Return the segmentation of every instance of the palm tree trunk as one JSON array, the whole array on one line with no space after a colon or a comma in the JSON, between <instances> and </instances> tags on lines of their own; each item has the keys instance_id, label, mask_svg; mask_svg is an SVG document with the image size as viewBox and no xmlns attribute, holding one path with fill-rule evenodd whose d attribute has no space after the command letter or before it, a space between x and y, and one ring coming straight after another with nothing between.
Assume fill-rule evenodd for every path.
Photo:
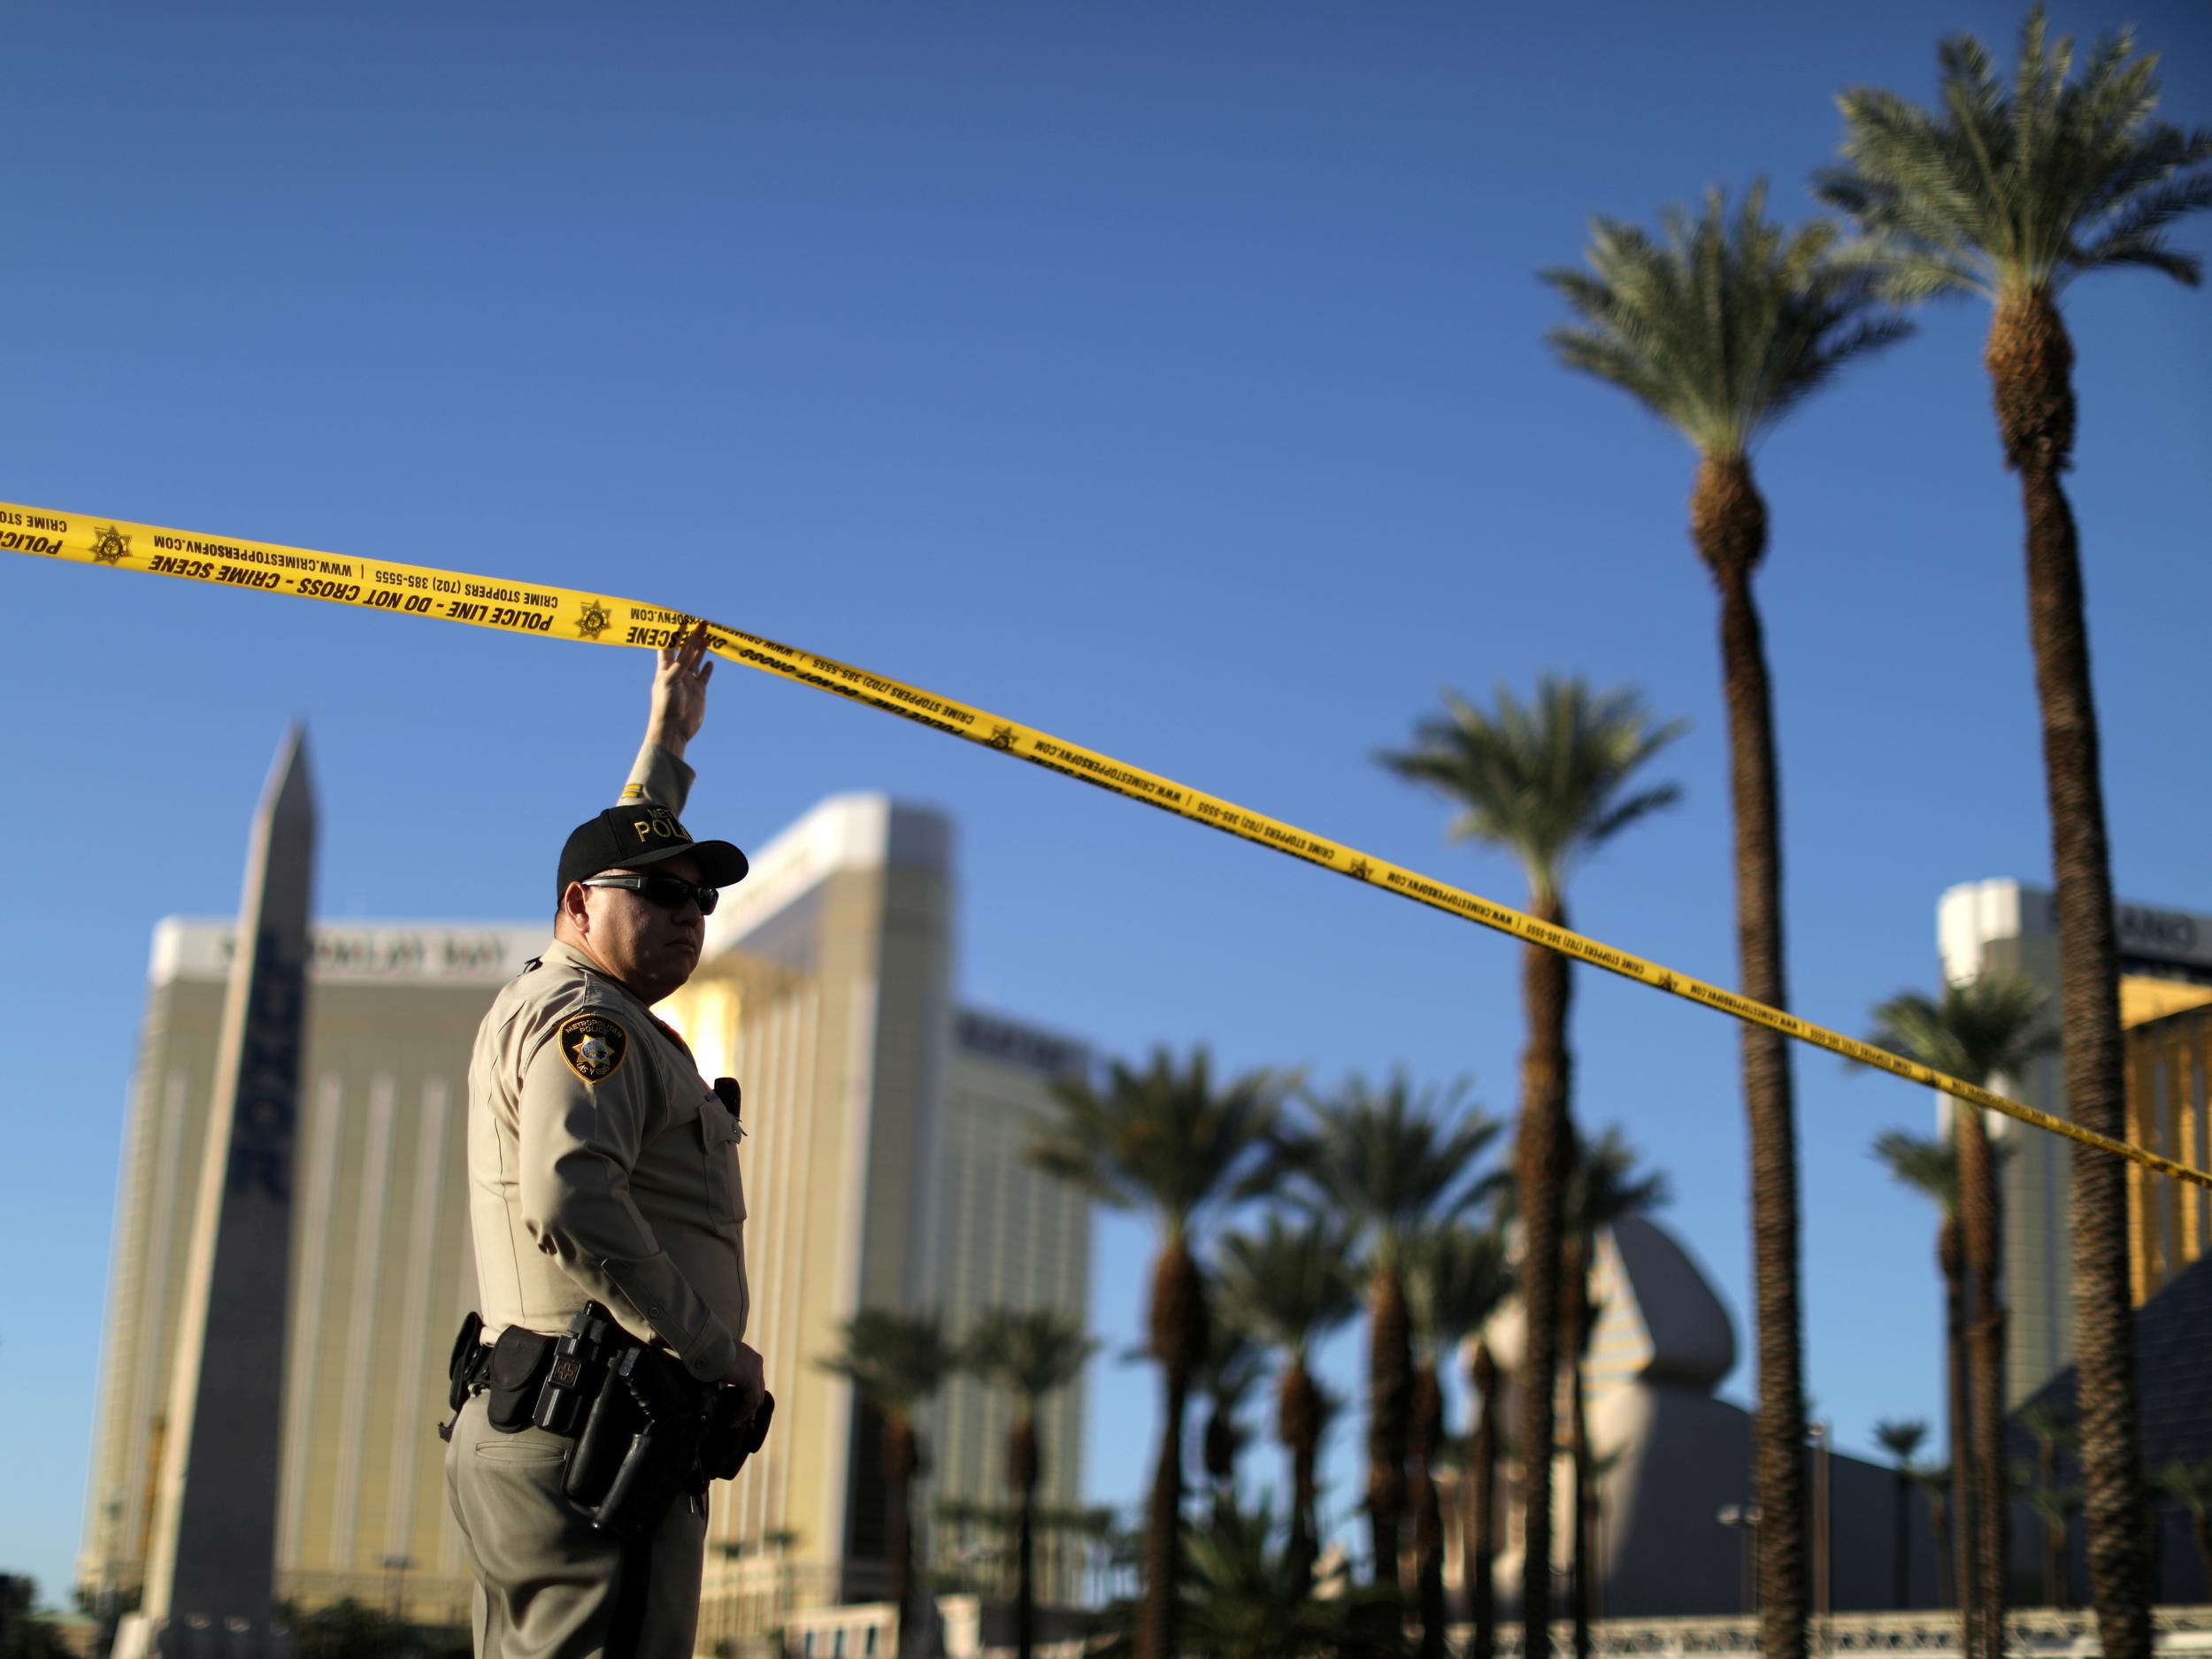
<instances>
[{"instance_id":1,"label":"palm tree trunk","mask_svg":"<svg viewBox=\"0 0 2212 1659\"><path fill-rule=\"evenodd\" d=\"M1149 1323L1152 1352L1163 1365L1164 1402L1162 1444L1151 1497L1147 1544L1148 1566L1139 1633L1138 1659L1178 1659L1181 1566L1181 1518L1183 1433L1192 1373L1207 1351L1208 1317L1202 1279L1184 1240L1177 1233L1167 1240L1155 1268Z\"/></svg>"},{"instance_id":2,"label":"palm tree trunk","mask_svg":"<svg viewBox=\"0 0 2212 1659\"><path fill-rule=\"evenodd\" d=\"M2074 1122L2109 1137L2124 1138L2124 1090L2117 998L2118 954L2076 522L2060 479L2070 463L2075 429L2071 342L2050 294L2035 288L2000 297L1986 350L2008 466L2019 474L2025 517L2027 582L2055 877L2065 1087ZM2072 1210L2078 1406L2091 1589L2105 1659L2147 1659L2152 1644L2124 1165L2112 1156L2078 1147L2073 1153Z\"/></svg>"},{"instance_id":3,"label":"palm tree trunk","mask_svg":"<svg viewBox=\"0 0 2212 1659\"><path fill-rule=\"evenodd\" d=\"M1209 1415L1202 1435L1202 1457L1206 1471L1213 1486L1213 1511L1217 1525L1233 1509L1237 1425L1224 1402L1217 1399Z\"/></svg>"},{"instance_id":4,"label":"palm tree trunk","mask_svg":"<svg viewBox=\"0 0 2212 1659\"><path fill-rule=\"evenodd\" d=\"M1443 1436L1442 1398L1440 1379L1433 1362L1423 1362L1414 1379L1410 1442L1414 1470L1416 1583L1422 1631L1420 1659L1445 1659L1447 1616L1443 1578L1444 1544L1440 1500L1433 1474L1433 1459Z\"/></svg>"},{"instance_id":5,"label":"palm tree trunk","mask_svg":"<svg viewBox=\"0 0 2212 1659\"><path fill-rule=\"evenodd\" d=\"M1316 1472L1319 1434L1319 1406L1315 1386L1302 1354L1293 1353L1283 1371L1279 1387L1278 1433L1290 1455L1292 1500L1287 1554L1288 1578L1294 1586L1310 1583L1318 1553L1316 1507L1317 1496Z\"/></svg>"},{"instance_id":6,"label":"palm tree trunk","mask_svg":"<svg viewBox=\"0 0 2212 1659\"><path fill-rule=\"evenodd\" d=\"M1582 1361L1588 1339L1588 1239L1578 1235L1569 1241L1564 1256L1562 1362L1568 1376L1570 1461L1572 1482L1572 1574L1570 1585L1575 1659L1590 1659L1592 1650L1590 1576L1595 1559L1590 1534L1593 1520L1590 1487L1592 1471Z\"/></svg>"},{"instance_id":7,"label":"palm tree trunk","mask_svg":"<svg viewBox=\"0 0 2212 1659\"><path fill-rule=\"evenodd\" d=\"M1764 1026L1743 1022L1740 1041L1750 1144L1758 1403L1755 1424L1754 1485L1763 1516L1760 1554L1762 1651L1766 1659L1806 1659L1806 1491L1801 1330L1798 1202L1792 1077L1785 1037ZM1783 949L1778 786L1770 682L1751 579L1766 543L1766 512L1745 457L1708 455L1701 464L1692 503L1692 537L1718 585L1731 761L1740 966L1743 995L1778 1009L1787 1007Z\"/></svg>"},{"instance_id":8,"label":"palm tree trunk","mask_svg":"<svg viewBox=\"0 0 2212 1659\"><path fill-rule=\"evenodd\" d=\"M1955 1592L1955 1573L1952 1563L1947 1503L1940 1493L1931 1492L1929 1499L1932 1541L1939 1602L1946 1606L1952 1603Z\"/></svg>"},{"instance_id":9,"label":"palm tree trunk","mask_svg":"<svg viewBox=\"0 0 2212 1659\"><path fill-rule=\"evenodd\" d=\"M1412 1385L1409 1320L1402 1281L1394 1267L1377 1266L1369 1286L1370 1387L1368 1494L1375 1584L1398 1587L1401 1582L1401 1523L1405 1509Z\"/></svg>"},{"instance_id":10,"label":"palm tree trunk","mask_svg":"<svg viewBox=\"0 0 2212 1659\"><path fill-rule=\"evenodd\" d=\"M1947 1435L1951 1450L1951 1513L1955 1519L1951 1576L1962 1622L1960 1653L1970 1656L1978 1655L1976 1587L1971 1542L1972 1451L1970 1424L1963 1251L1961 1228L1955 1216L1947 1215L1939 1232L1939 1263L1945 1285L1948 1407Z\"/></svg>"},{"instance_id":11,"label":"palm tree trunk","mask_svg":"<svg viewBox=\"0 0 2212 1659\"><path fill-rule=\"evenodd\" d=\"M909 1634L910 1601L912 1592L910 1480L917 1461L914 1428L902 1410L887 1410L884 1415L883 1444L888 1525L887 1546L897 1634L893 1645L895 1652L904 1653Z\"/></svg>"},{"instance_id":12,"label":"palm tree trunk","mask_svg":"<svg viewBox=\"0 0 2212 1659\"><path fill-rule=\"evenodd\" d=\"M2200 1507L2192 1513L2192 1534L2202 1567L2208 1595L2212 1595L2212 1523L2208 1523L2207 1511Z\"/></svg>"},{"instance_id":13,"label":"palm tree trunk","mask_svg":"<svg viewBox=\"0 0 2212 1659\"><path fill-rule=\"evenodd\" d=\"M1518 1278L1526 1332L1519 1399L1518 1441L1523 1471L1524 1545L1522 1601L1525 1654L1531 1659L1547 1659L1552 1609L1553 1455L1555 1435L1555 1391L1560 1357L1559 1311L1565 1181L1571 1145L1569 1115L1570 1060L1566 1041L1571 983L1568 958L1533 943L1525 949L1522 979L1529 1038L1522 1065L1522 1105L1515 1164L1524 1247ZM1564 906L1555 895L1537 895L1530 906L1537 919L1564 927Z\"/></svg>"},{"instance_id":14,"label":"palm tree trunk","mask_svg":"<svg viewBox=\"0 0 2212 1659\"><path fill-rule=\"evenodd\" d=\"M1017 1659L1033 1659L1034 1639L1034 1503L1041 1467L1033 1412L1025 1409L1017 1419L1012 1431L1009 1461L1016 1492L1018 1542L1017 1554L1016 1632Z\"/></svg>"},{"instance_id":15,"label":"palm tree trunk","mask_svg":"<svg viewBox=\"0 0 2212 1659\"><path fill-rule=\"evenodd\" d=\"M2042 1535L2044 1564L2043 1590L2045 1605L2056 1609L2062 1604L2064 1594L2062 1579L2067 1531L2063 1517L2055 1525L2047 1510L2038 1505ZM2059 1492L2059 1442L2055 1433L2041 1440L2039 1446L2038 1475L2039 1490L2055 1494Z\"/></svg>"},{"instance_id":16,"label":"palm tree trunk","mask_svg":"<svg viewBox=\"0 0 2212 1659\"><path fill-rule=\"evenodd\" d=\"M1970 1381L1975 1491L1974 1517L1977 1617L1982 1636L1981 1659L2004 1659L2008 1494L2004 1436L2003 1359L2005 1315L1998 1296L2001 1245L1999 1202L1993 1153L1981 1109L1955 1101L1950 1104L1956 1117L1960 1205L1965 1255L1974 1289Z\"/></svg>"},{"instance_id":17,"label":"palm tree trunk","mask_svg":"<svg viewBox=\"0 0 2212 1659\"><path fill-rule=\"evenodd\" d=\"M1893 1546L1893 1608L1901 1611L1908 1608L1910 1599L1907 1544L1910 1516L1910 1478L1901 1463L1894 1476Z\"/></svg>"},{"instance_id":18,"label":"palm tree trunk","mask_svg":"<svg viewBox=\"0 0 2212 1659\"><path fill-rule=\"evenodd\" d=\"M2065 1580L2067 1532L2062 1517L2055 1523L2047 1516L2043 1518L2044 1550L2043 1583L2046 1605L2055 1609L2063 1609L2067 1604Z\"/></svg>"},{"instance_id":19,"label":"palm tree trunk","mask_svg":"<svg viewBox=\"0 0 2212 1659\"><path fill-rule=\"evenodd\" d=\"M1479 1412L1471 1448L1466 1525L1463 1529L1463 1576L1467 1588L1473 1636L1464 1659L1494 1659L1495 1642L1494 1561L1496 1553L1496 1476L1498 1458L1497 1429L1494 1399L1497 1384L1496 1364L1486 1343L1479 1340L1471 1366L1471 1380Z\"/></svg>"}]
</instances>

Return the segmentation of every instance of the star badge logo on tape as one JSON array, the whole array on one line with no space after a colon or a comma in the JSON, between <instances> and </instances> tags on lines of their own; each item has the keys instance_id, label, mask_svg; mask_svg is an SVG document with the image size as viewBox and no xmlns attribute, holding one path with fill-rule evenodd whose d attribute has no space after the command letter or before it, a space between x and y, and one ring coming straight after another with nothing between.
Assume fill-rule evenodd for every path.
<instances>
[{"instance_id":1,"label":"star badge logo on tape","mask_svg":"<svg viewBox=\"0 0 2212 1659\"><path fill-rule=\"evenodd\" d=\"M97 526L92 553L96 562L102 565L116 565L129 554L129 539L112 525Z\"/></svg>"},{"instance_id":2,"label":"star badge logo on tape","mask_svg":"<svg viewBox=\"0 0 2212 1659\"><path fill-rule=\"evenodd\" d=\"M611 611L603 601L587 601L582 607L582 613L576 625L580 637L595 641L611 624Z\"/></svg>"},{"instance_id":3,"label":"star badge logo on tape","mask_svg":"<svg viewBox=\"0 0 2212 1659\"><path fill-rule=\"evenodd\" d=\"M572 1016L560 1025L557 1039L564 1057L572 1071L584 1081L594 1084L606 1080L618 1070L627 1054L629 1035L620 1023L603 1014L588 1013Z\"/></svg>"}]
</instances>

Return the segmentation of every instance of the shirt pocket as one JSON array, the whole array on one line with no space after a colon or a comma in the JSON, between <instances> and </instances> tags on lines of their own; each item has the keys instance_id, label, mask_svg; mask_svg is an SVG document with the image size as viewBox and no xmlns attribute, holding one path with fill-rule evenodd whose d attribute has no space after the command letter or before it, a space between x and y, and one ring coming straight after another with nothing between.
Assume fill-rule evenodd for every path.
<instances>
[{"instance_id":1,"label":"shirt pocket","mask_svg":"<svg viewBox=\"0 0 2212 1659\"><path fill-rule=\"evenodd\" d=\"M710 1091L700 1102L697 1122L701 1154L704 1164L709 1208L718 1225L735 1226L743 1221L747 1214L737 1151L742 1133L738 1121Z\"/></svg>"}]
</instances>

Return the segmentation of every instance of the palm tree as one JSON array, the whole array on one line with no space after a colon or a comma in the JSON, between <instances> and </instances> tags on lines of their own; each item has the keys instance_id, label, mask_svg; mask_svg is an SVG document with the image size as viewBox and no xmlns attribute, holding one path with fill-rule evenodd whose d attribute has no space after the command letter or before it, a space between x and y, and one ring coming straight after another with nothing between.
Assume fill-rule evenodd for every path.
<instances>
[{"instance_id":1,"label":"palm tree","mask_svg":"<svg viewBox=\"0 0 2212 1659\"><path fill-rule=\"evenodd\" d=\"M1498 1392L1500 1378L1488 1342L1478 1334L1470 1363L1471 1396L1479 1402L1475 1429L1470 1438L1467 1494L1463 1532L1463 1577L1468 1587L1471 1632L1466 1659L1494 1659L1495 1639L1494 1561L1497 1550L1497 1475L1502 1449Z\"/></svg>"},{"instance_id":2,"label":"palm tree","mask_svg":"<svg viewBox=\"0 0 2212 1659\"><path fill-rule=\"evenodd\" d=\"M2125 31L2097 43L2075 78L2072 41L2049 41L2040 3L2029 12L2009 93L1978 39L1958 35L1940 45L1940 113L1869 87L1841 94L1844 165L1822 173L1817 193L1854 218L1867 236L1866 265L1889 296L1909 299L1979 293L1993 306L1986 353L2006 466L2018 474L2026 524L2026 569L2055 875L2067 1099L2077 1123L2116 1139L2124 1136L2124 1093L2117 996L2118 957L2076 520L2062 481L2075 444L2073 349L2057 300L2076 276L2108 268L2142 265L2195 286L2201 262L2166 245L2164 228L2212 202L2212 128L2187 132L2151 119L2158 97L2154 57L2138 57ZM2104 1653L2113 1659L2142 1659L2151 1651L2123 1168L2116 1159L2077 1149L2073 1164L2078 1355L2092 1582Z\"/></svg>"},{"instance_id":3,"label":"palm tree","mask_svg":"<svg viewBox=\"0 0 2212 1659\"><path fill-rule=\"evenodd\" d=\"M1447 714L1419 722L1411 750L1379 757L1398 775L1430 786L1463 807L1451 826L1452 836L1509 850L1524 866L1532 914L1555 926L1567 926L1564 885L1570 868L1623 830L1678 798L1674 785L1631 791L1634 773L1683 729L1680 722L1655 726L1632 690L1593 695L1582 680L1545 678L1527 708L1501 687L1494 712L1479 710L1455 694L1446 693ZM1524 1486L1525 1519L1523 1600L1525 1629L1540 1632L1549 1625L1552 1543L1550 1448L1555 1432L1553 1380L1557 1370L1563 1192L1571 1148L1570 960L1532 942L1524 949L1522 980L1527 1031L1514 1169L1522 1248L1517 1271L1526 1326L1517 1442L1527 1449Z\"/></svg>"},{"instance_id":4,"label":"palm tree","mask_svg":"<svg viewBox=\"0 0 2212 1659\"><path fill-rule=\"evenodd\" d=\"M1970 1395L1969 1434L1975 1494L1959 1515L1975 1564L1976 1603L1985 1632L2002 1633L2008 1559L2004 1380L2005 1311L2001 1302L2001 1209L1994 1153L1982 1108L1953 1098L1948 1102L1955 1130L1959 1216L1972 1294L1969 1328ZM1901 992L1877 1006L1870 1041L1985 1088L1999 1077L2019 1078L2032 1062L2056 1049L2058 1036L2041 1023L2047 994L2024 975L1991 972L1970 981L1947 986L1939 999L1914 991Z\"/></svg>"},{"instance_id":5,"label":"palm tree","mask_svg":"<svg viewBox=\"0 0 2212 1659\"><path fill-rule=\"evenodd\" d=\"M1910 1517L1909 1500L1914 1459L1929 1431L1927 1423L1918 1420L1885 1420L1876 1424L1875 1439L1896 1461L1893 1537L1893 1608L1903 1611L1910 1603L1909 1565L1907 1550Z\"/></svg>"},{"instance_id":6,"label":"palm tree","mask_svg":"<svg viewBox=\"0 0 2212 1659\"><path fill-rule=\"evenodd\" d=\"M1148 1351L1163 1370L1164 1401L1162 1443L1148 1518L1148 1566L1139 1635L1140 1659L1177 1659L1184 1422L1193 1376L1208 1351L1209 1312L1203 1280L1192 1248L1194 1233L1214 1210L1231 1197L1267 1141L1284 1084L1271 1071L1253 1071L1217 1083L1207 1051L1200 1045L1182 1063L1161 1047L1142 1071L1112 1060L1102 1083L1079 1077L1054 1084L1059 1119L1041 1133L1029 1151L1032 1164L1118 1208L1150 1211L1161 1233L1148 1309Z\"/></svg>"},{"instance_id":7,"label":"palm tree","mask_svg":"<svg viewBox=\"0 0 2212 1659\"><path fill-rule=\"evenodd\" d=\"M1596 1311L1590 1284L1598 1234L1622 1219L1659 1208L1671 1201L1667 1179L1662 1171L1636 1171L1636 1155L1617 1126L1609 1126L1594 1144L1578 1146L1566 1191L1563 1356L1570 1381L1570 1448L1574 1482L1574 1526L1571 1603L1576 1655L1584 1659L1591 1653L1590 1593L1596 1562L1594 1469L1588 1431L1584 1366Z\"/></svg>"},{"instance_id":8,"label":"palm tree","mask_svg":"<svg viewBox=\"0 0 2212 1659\"><path fill-rule=\"evenodd\" d=\"M1020 1659L1031 1659L1034 1642L1034 1573L1035 1494L1042 1471L1036 1423L1044 1401L1076 1379L1097 1343L1085 1335L1079 1325L1054 1310L1018 1310L996 1307L979 1315L963 1345L962 1355L966 1369L1009 1394L1015 1406L1007 1453L1008 1481L1014 1494L1017 1542L1016 1640Z\"/></svg>"},{"instance_id":9,"label":"palm tree","mask_svg":"<svg viewBox=\"0 0 2212 1659\"><path fill-rule=\"evenodd\" d=\"M879 1418L888 1526L887 1548L902 1645L906 1641L913 1587L910 1482L922 1467L925 1453L914 1417L956 1367L956 1356L936 1313L905 1314L887 1309L866 1308L839 1326L839 1351L818 1362L821 1370L846 1378Z\"/></svg>"},{"instance_id":10,"label":"palm tree","mask_svg":"<svg viewBox=\"0 0 2212 1659\"><path fill-rule=\"evenodd\" d=\"M1448 1222L1423 1230L1407 1241L1406 1285L1416 1366L1409 1440L1415 1477L1417 1586L1422 1626L1421 1659L1441 1659L1446 1652L1443 1524L1433 1465L1448 1438L1440 1372L1441 1356L1470 1333L1479 1328L1503 1301L1511 1283L1503 1234L1495 1228L1479 1230Z\"/></svg>"},{"instance_id":11,"label":"palm tree","mask_svg":"<svg viewBox=\"0 0 2212 1659\"><path fill-rule=\"evenodd\" d=\"M1691 537L1719 591L1735 839L1736 903L1741 988L1747 996L1777 1008L1787 1006L1782 940L1779 804L1768 668L1751 580L1767 546L1767 514L1749 463L1752 445L1844 364L1902 337L1907 326L1893 317L1873 317L1870 279L1833 258L1834 229L1816 224L1790 235L1763 219L1764 184L1753 186L1732 218L1719 191L1709 192L1701 217L1669 209L1661 242L1613 219L1594 220L1588 273L1546 272L1582 320L1549 336L1564 363L1625 390L1688 437L1701 457L1690 508ZM1804 1659L1806 1493L1793 1083L1784 1036L1747 1022L1740 1038L1750 1142L1758 1398L1753 1463L1756 1500L1765 1517L1760 1557L1763 1641L1768 1659Z\"/></svg>"},{"instance_id":12,"label":"palm tree","mask_svg":"<svg viewBox=\"0 0 2212 1659\"><path fill-rule=\"evenodd\" d=\"M2082 1508L2082 1489L2076 1486L2047 1486L2038 1484L2030 1488L2027 1494L2041 1525L2047 1542L2044 1571L2044 1595L2047 1605L2062 1610L2070 1605L2065 1560L2066 1545L2074 1516Z\"/></svg>"},{"instance_id":13,"label":"palm tree","mask_svg":"<svg viewBox=\"0 0 2212 1659\"><path fill-rule=\"evenodd\" d=\"M1318 1553L1316 1472L1322 1432L1321 1394L1309 1369L1313 1345L1350 1319L1359 1306L1352 1230L1333 1217L1311 1214L1294 1225L1271 1212L1257 1233L1227 1233L1216 1252L1220 1293L1282 1356L1277 1384L1277 1432L1291 1464L1290 1564L1310 1573Z\"/></svg>"},{"instance_id":14,"label":"palm tree","mask_svg":"<svg viewBox=\"0 0 2212 1659\"><path fill-rule=\"evenodd\" d=\"M1252 1436L1241 1417L1252 1392L1261 1380L1264 1366L1264 1350L1251 1334L1239 1308L1235 1319L1219 1321L1213 1328L1209 1354L1198 1374L1199 1386L1209 1401L1209 1413L1201 1438L1202 1461L1214 1488L1215 1505L1234 1504L1236 1466Z\"/></svg>"},{"instance_id":15,"label":"palm tree","mask_svg":"<svg viewBox=\"0 0 2212 1659\"><path fill-rule=\"evenodd\" d=\"M2063 1450L2078 1450L2081 1432L2072 1416L2062 1406L2039 1400L2023 1408L2018 1414L2019 1426L2038 1442L2037 1490L2055 1493L2062 1491L2060 1458ZM2043 1531L2044 1591L2047 1604L2060 1606L2065 1580L2070 1509L2061 1506L2054 1526L2052 1509L2039 1502L2036 1505Z\"/></svg>"},{"instance_id":16,"label":"palm tree","mask_svg":"<svg viewBox=\"0 0 2212 1659\"><path fill-rule=\"evenodd\" d=\"M1394 1586L1399 1579L1412 1399L1410 1333L1404 1279L1406 1246L1422 1225L1463 1211L1478 1190L1467 1179L1500 1126L1467 1102L1464 1080L1440 1089L1418 1089L1402 1071L1380 1085L1352 1074L1330 1097L1306 1096L1306 1122L1279 1136L1266 1181L1287 1179L1310 1201L1354 1225L1366 1246L1370 1396L1367 1496L1376 1583Z\"/></svg>"},{"instance_id":17,"label":"palm tree","mask_svg":"<svg viewBox=\"0 0 2212 1659\"><path fill-rule=\"evenodd\" d=\"M1344 1659L1395 1659L1407 1651L1398 1597L1390 1586L1317 1581L1310 1567L1301 1569L1285 1549L1271 1549L1271 1518L1264 1507L1248 1514L1233 1504L1215 1517L1210 1528L1194 1533L1185 1624L1195 1651L1213 1659L1308 1659L1325 1653Z\"/></svg>"},{"instance_id":18,"label":"palm tree","mask_svg":"<svg viewBox=\"0 0 2212 1659\"><path fill-rule=\"evenodd\" d=\"M2166 1464L2152 1474L2152 1481L2164 1494L2181 1505L2190 1516L2193 1537L2204 1574L2208 1594L2212 1594L2212 1459L2194 1464L2177 1461Z\"/></svg>"},{"instance_id":19,"label":"palm tree","mask_svg":"<svg viewBox=\"0 0 2212 1659\"><path fill-rule=\"evenodd\" d=\"M1941 1216L1936 1256L1945 1288L1948 1419L1947 1432L1958 1491L1949 1511L1957 1518L1954 1580L1962 1619L1961 1654L1975 1655L1979 1628L1969 1514L1972 1488L1968 1404L1969 1361L1965 1326L1965 1268L1958 1201L1958 1161L1955 1142L1916 1137L1901 1130L1879 1134L1874 1144L1875 1156L1889 1168L1893 1179L1936 1202Z\"/></svg>"},{"instance_id":20,"label":"palm tree","mask_svg":"<svg viewBox=\"0 0 2212 1659\"><path fill-rule=\"evenodd\" d=\"M1909 1471L1910 1479L1920 1487L1929 1507L1932 1553L1939 1604L1953 1605L1955 1592L1954 1550L1948 1538L1948 1516L1955 1471L1947 1466L1917 1466Z\"/></svg>"}]
</instances>

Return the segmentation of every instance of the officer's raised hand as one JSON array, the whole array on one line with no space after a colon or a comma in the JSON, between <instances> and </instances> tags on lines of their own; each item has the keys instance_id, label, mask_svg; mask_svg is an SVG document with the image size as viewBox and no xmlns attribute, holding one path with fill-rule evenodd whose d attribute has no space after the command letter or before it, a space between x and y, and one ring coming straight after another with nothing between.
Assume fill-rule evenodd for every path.
<instances>
[{"instance_id":1,"label":"officer's raised hand","mask_svg":"<svg viewBox=\"0 0 2212 1659\"><path fill-rule=\"evenodd\" d=\"M710 629L703 620L678 637L675 644L659 649L646 738L648 744L657 744L680 758L689 740L696 734L703 719L707 685L715 664L708 655Z\"/></svg>"}]
</instances>

